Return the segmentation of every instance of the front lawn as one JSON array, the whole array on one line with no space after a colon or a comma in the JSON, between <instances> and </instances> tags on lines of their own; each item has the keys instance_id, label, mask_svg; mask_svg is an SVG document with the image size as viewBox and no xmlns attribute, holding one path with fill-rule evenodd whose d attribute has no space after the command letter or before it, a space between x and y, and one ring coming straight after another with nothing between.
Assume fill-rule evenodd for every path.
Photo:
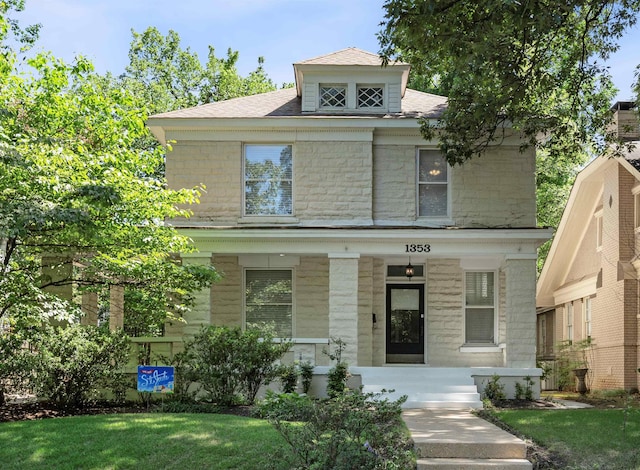
<instances>
[{"instance_id":1,"label":"front lawn","mask_svg":"<svg viewBox=\"0 0 640 470\"><path fill-rule=\"evenodd\" d=\"M289 451L280 435L267 421L222 414L117 414L71 417L31 421L0 423L0 465L3 470L16 469L138 469L142 468L165 469L183 468L188 469L214 468L219 469L276 468L268 466L277 462L274 456Z\"/></svg>"},{"instance_id":2,"label":"front lawn","mask_svg":"<svg viewBox=\"0 0 640 470\"><path fill-rule=\"evenodd\" d=\"M593 409L538 410L528 409L508 409L496 411L497 417L518 433L545 447L554 455L556 466L547 468L578 469L640 469L640 409Z\"/></svg>"}]
</instances>

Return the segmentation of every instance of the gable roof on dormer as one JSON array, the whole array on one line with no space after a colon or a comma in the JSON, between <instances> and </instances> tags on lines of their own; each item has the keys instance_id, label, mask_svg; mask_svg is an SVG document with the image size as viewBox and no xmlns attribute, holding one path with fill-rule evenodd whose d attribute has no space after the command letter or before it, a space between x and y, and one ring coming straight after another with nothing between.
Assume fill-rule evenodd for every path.
<instances>
[{"instance_id":1,"label":"gable roof on dormer","mask_svg":"<svg viewBox=\"0 0 640 470\"><path fill-rule=\"evenodd\" d=\"M374 66L378 67L382 65L382 61L379 55L353 47L350 47L334 52L298 62L294 63L294 68L298 65L306 64L309 65L321 65ZM409 65L402 63L397 63L403 65Z\"/></svg>"},{"instance_id":2,"label":"gable roof on dormer","mask_svg":"<svg viewBox=\"0 0 640 470\"><path fill-rule=\"evenodd\" d=\"M352 47L298 62L293 64L295 76L296 88L298 96L302 96L302 88L304 80L304 74L307 72L348 70L355 72L359 69L375 69L383 71L397 70L402 75L401 84L401 95L404 96L409 74L410 65L406 63L397 61L389 63L385 66L380 55Z\"/></svg>"}]
</instances>

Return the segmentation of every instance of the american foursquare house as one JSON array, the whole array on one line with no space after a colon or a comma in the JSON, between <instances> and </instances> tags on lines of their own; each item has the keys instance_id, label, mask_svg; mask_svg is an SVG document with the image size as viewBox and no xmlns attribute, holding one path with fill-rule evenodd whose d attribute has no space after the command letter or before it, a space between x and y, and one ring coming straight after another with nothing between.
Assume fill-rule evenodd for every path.
<instances>
[{"instance_id":1,"label":"american foursquare house","mask_svg":"<svg viewBox=\"0 0 640 470\"><path fill-rule=\"evenodd\" d=\"M186 316L186 322L167 326L168 338L194 334L202 324L242 326L268 324L295 343L292 358L312 361L320 375L331 363L323 352L332 337L347 343L343 357L365 390L390 389L409 394L408 406L480 406L479 393L493 373L502 376L508 390L528 375L538 385L540 370L536 368L536 321L535 298L537 247L550 236L549 230L536 228L534 151L520 152L518 136L508 135L481 157L451 168L440 155L436 141L426 141L420 136L418 117L437 121L446 105L446 98L406 88L410 65L396 62L383 67L378 55L350 48L293 64L296 87L151 116L147 124L161 143L172 143L166 162L167 181L173 189L205 184L207 189L190 219L170 221L192 239L199 252L182 258L184 263L214 264L224 279L197 295L197 306Z\"/></svg>"}]
</instances>

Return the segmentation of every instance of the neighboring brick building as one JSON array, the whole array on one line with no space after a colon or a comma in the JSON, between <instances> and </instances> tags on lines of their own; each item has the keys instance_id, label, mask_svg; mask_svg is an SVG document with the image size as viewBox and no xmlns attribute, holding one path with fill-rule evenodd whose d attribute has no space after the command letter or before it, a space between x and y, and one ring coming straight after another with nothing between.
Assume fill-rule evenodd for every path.
<instances>
[{"instance_id":1,"label":"neighboring brick building","mask_svg":"<svg viewBox=\"0 0 640 470\"><path fill-rule=\"evenodd\" d=\"M636 148L623 157L613 158L602 156L593 160L577 177L537 285L538 331L538 358L552 362L558 358L560 344L570 342L577 343L590 338L587 357L589 370L587 383L594 389L637 389L640 383L640 350L638 346L640 331L640 312L638 303L640 266L640 160L639 142L634 142ZM619 135L628 141L640 140L637 118L631 103L617 103L614 108L616 124L619 128ZM556 385L552 378L548 384L551 389Z\"/></svg>"},{"instance_id":2,"label":"neighboring brick building","mask_svg":"<svg viewBox=\"0 0 640 470\"><path fill-rule=\"evenodd\" d=\"M198 297L198 307L186 318L187 323L168 326L167 335L193 334L201 324L240 325L268 323L295 342L295 356L324 366L330 363L322 352L331 336L346 341L345 358L352 367L379 367L392 364L460 368L480 382L495 372L505 376L540 376L535 366L535 305L536 249L551 233L536 227L534 150L519 152L520 140L505 130L505 139L482 156L455 168L449 167L439 153L436 142L422 139L417 118L437 120L446 106L446 98L405 88L410 66L398 62L382 68L379 56L352 48L294 64L296 87L152 116L147 123L160 142L174 142L165 162L168 182L173 189L206 185L207 190L190 219L172 221L199 248L199 254L183 258L186 263L212 263L225 277ZM413 266L413 277L406 277L406 266Z\"/></svg>"}]
</instances>

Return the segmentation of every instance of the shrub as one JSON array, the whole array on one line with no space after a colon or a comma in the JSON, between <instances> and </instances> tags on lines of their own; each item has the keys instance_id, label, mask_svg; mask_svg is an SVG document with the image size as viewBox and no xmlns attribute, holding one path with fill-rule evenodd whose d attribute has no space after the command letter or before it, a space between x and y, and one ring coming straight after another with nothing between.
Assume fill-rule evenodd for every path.
<instances>
[{"instance_id":1,"label":"shrub","mask_svg":"<svg viewBox=\"0 0 640 470\"><path fill-rule=\"evenodd\" d=\"M484 389L483 394L485 399L489 400L493 405L498 404L506 399L504 391L504 385L500 381L500 375L494 374L488 382Z\"/></svg>"},{"instance_id":2,"label":"shrub","mask_svg":"<svg viewBox=\"0 0 640 470\"><path fill-rule=\"evenodd\" d=\"M9 393L13 393L21 391L29 387L29 382L32 377L32 372L37 368L41 361L37 359L36 352L25 346L28 339L23 335L23 331L16 332L12 331L2 332L0 329L0 373L0 405L5 404L5 395Z\"/></svg>"},{"instance_id":3,"label":"shrub","mask_svg":"<svg viewBox=\"0 0 640 470\"><path fill-rule=\"evenodd\" d=\"M530 376L526 376L522 379L524 379L524 386L519 382L515 382L515 400L522 400L533 401L533 386L535 382L532 380Z\"/></svg>"},{"instance_id":4,"label":"shrub","mask_svg":"<svg viewBox=\"0 0 640 470\"><path fill-rule=\"evenodd\" d=\"M128 337L121 331L112 332L102 327L75 325L63 327L49 327L49 331L42 335L39 344L39 356L43 362L36 373L35 388L39 395L65 406L83 406L96 397L102 389L116 389L116 395L122 391L121 381L125 379L121 370L127 363L130 350Z\"/></svg>"},{"instance_id":5,"label":"shrub","mask_svg":"<svg viewBox=\"0 0 640 470\"><path fill-rule=\"evenodd\" d=\"M265 398L258 403L254 411L255 416L263 419L267 419L275 421L307 421L310 417L312 413L314 402L311 398L306 395L302 395L295 393L276 393L270 390L266 394Z\"/></svg>"},{"instance_id":6,"label":"shrub","mask_svg":"<svg viewBox=\"0 0 640 470\"><path fill-rule=\"evenodd\" d=\"M280 366L280 380L283 393L294 393L297 385L298 377L298 371L295 364L290 364Z\"/></svg>"},{"instance_id":7,"label":"shrub","mask_svg":"<svg viewBox=\"0 0 640 470\"><path fill-rule=\"evenodd\" d=\"M220 405L228 406L240 403L253 404L259 388L277 377L279 370L277 360L290 349L291 343L286 341L274 343L274 335L270 331L253 329L244 331L237 327L233 328L211 326L203 327L185 347L191 356L189 360L193 373L210 400Z\"/></svg>"},{"instance_id":8,"label":"shrub","mask_svg":"<svg viewBox=\"0 0 640 470\"><path fill-rule=\"evenodd\" d=\"M334 398L344 393L347 388L346 384L349 377L348 363L342 361L342 354L346 346L345 342L338 338L332 338L331 341L335 344L335 348L333 352L322 351L332 360L337 362L328 372L327 393L330 398Z\"/></svg>"},{"instance_id":9,"label":"shrub","mask_svg":"<svg viewBox=\"0 0 640 470\"><path fill-rule=\"evenodd\" d=\"M161 362L174 367L174 387L173 400L179 401L187 403L195 401L196 391L190 390L192 385L196 382L198 378L194 369L194 356L191 348L187 345L184 350L174 354L171 358L163 355L158 356Z\"/></svg>"},{"instance_id":10,"label":"shrub","mask_svg":"<svg viewBox=\"0 0 640 470\"><path fill-rule=\"evenodd\" d=\"M303 393L307 394L310 389L313 377L314 367L310 361L305 361L300 363L299 362L300 376L301 374L302 387Z\"/></svg>"},{"instance_id":11,"label":"shrub","mask_svg":"<svg viewBox=\"0 0 640 470\"><path fill-rule=\"evenodd\" d=\"M401 418L401 406L406 397L396 401L381 399L379 394L364 394L360 391L347 390L332 399L314 402L310 415L304 423L292 423L277 416L271 416L270 420L291 447L292 453L287 457L290 468L321 469L398 469L415 468L415 458L411 438Z\"/></svg>"}]
</instances>

